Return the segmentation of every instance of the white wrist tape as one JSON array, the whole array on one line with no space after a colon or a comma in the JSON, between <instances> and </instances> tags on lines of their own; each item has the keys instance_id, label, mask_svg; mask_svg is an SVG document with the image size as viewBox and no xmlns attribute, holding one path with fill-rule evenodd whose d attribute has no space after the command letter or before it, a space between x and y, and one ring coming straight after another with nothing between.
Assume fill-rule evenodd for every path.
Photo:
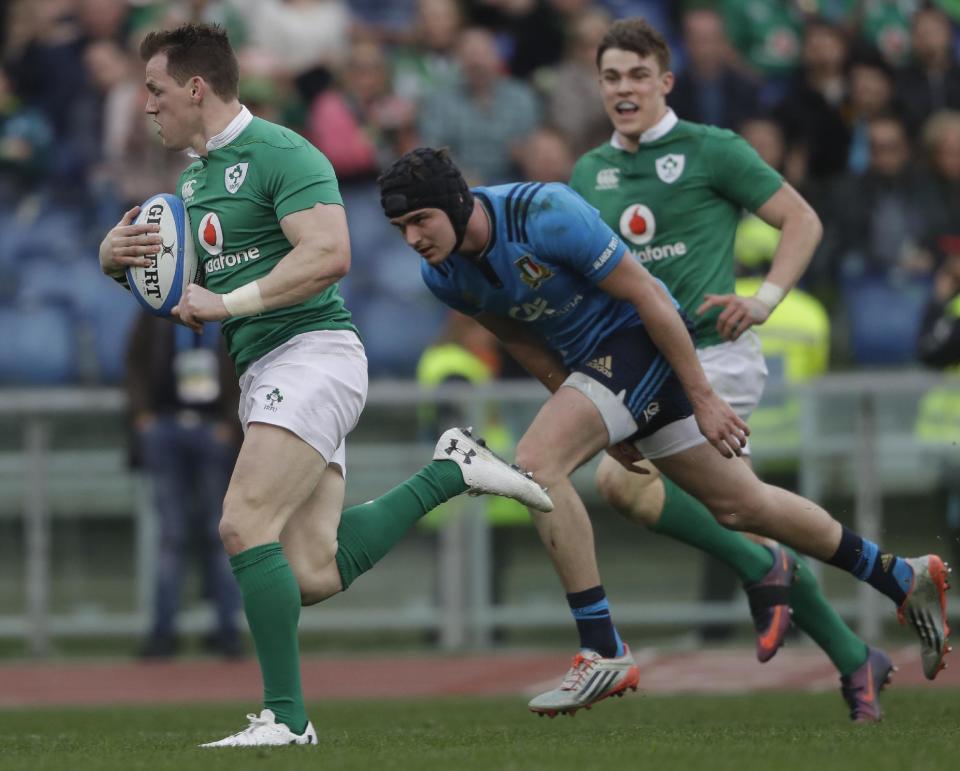
<instances>
[{"instance_id":1,"label":"white wrist tape","mask_svg":"<svg viewBox=\"0 0 960 771\"><path fill-rule=\"evenodd\" d=\"M231 317L256 315L262 313L265 309L259 286L257 281L252 281L222 296L222 300L227 311Z\"/></svg>"},{"instance_id":2,"label":"white wrist tape","mask_svg":"<svg viewBox=\"0 0 960 771\"><path fill-rule=\"evenodd\" d=\"M762 303L772 312L782 300L786 293L784 289L777 285L768 281L764 281L753 297Z\"/></svg>"}]
</instances>

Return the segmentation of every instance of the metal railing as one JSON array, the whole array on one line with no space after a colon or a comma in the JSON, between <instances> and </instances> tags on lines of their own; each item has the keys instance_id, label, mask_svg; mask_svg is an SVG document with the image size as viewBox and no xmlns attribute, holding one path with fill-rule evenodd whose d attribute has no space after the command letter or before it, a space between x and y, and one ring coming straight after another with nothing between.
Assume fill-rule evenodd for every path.
<instances>
[{"instance_id":1,"label":"metal railing","mask_svg":"<svg viewBox=\"0 0 960 771\"><path fill-rule=\"evenodd\" d=\"M59 449L51 439L53 429L72 416L92 416L116 428L123 425L125 400L118 389L0 390L0 423L5 450L0 448L0 517L23 517L24 612L0 616L0 637L26 638L32 654L48 653L53 637L136 633L146 629L154 564L155 524L142 480L124 467L119 446L81 452ZM854 497L854 526L862 535L877 540L883 528L883 492L907 488L922 492L936 484L931 458L960 454L958 447L931 447L917 442L913 429L917 403L930 388L958 385L921 372L831 375L794 389L773 389L768 396L799 400L799 443L785 445L775 436L754 436L755 457L793 460L798 468L798 493L818 501L840 476ZM412 608L390 606L333 607L304 615L301 626L306 629L347 631L413 629L434 630L444 648L481 647L490 642L492 630L498 626L533 627L570 624L558 587L556 603L493 605L490 595L490 531L480 503L470 503L461 515L439 531L436 549L439 591L434 603ZM58 480L71 479L112 489L114 513L135 520L135 608L133 612L54 613L51 609L51 527ZM419 406L443 404L458 407L468 422L481 426L489 403L530 415L547 395L537 383L509 382L479 387L455 384L428 393L409 382L374 382L371 387L367 410L350 444L348 484L368 489L379 478L413 472L427 456L420 441L387 441L379 427L370 425L366 415L394 410L408 417ZM689 602L617 602L617 619L620 624L702 623L743 617L744 603ZM840 603L839 611L856 617L864 637L876 639L881 617L876 593L864 584L853 602ZM210 621L207 612L187 612L181 622L183 631L201 630ZM596 461L576 473L574 483L582 491L589 490Z\"/></svg>"}]
</instances>

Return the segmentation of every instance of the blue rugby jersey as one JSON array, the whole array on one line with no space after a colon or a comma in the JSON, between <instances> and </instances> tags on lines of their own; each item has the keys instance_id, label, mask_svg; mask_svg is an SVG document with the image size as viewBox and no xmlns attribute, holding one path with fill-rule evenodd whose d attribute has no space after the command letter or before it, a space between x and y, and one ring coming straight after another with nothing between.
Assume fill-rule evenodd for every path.
<instances>
[{"instance_id":1,"label":"blue rugby jersey","mask_svg":"<svg viewBox=\"0 0 960 771\"><path fill-rule=\"evenodd\" d=\"M436 297L449 306L470 316L485 312L530 324L570 366L583 361L601 339L623 328L642 324L635 308L628 302L617 300L596 286L617 266L626 253L626 247L594 209L566 185L555 183L517 183L472 189L491 217L492 239L480 260L454 253L438 267L421 262L421 278Z\"/></svg>"}]
</instances>

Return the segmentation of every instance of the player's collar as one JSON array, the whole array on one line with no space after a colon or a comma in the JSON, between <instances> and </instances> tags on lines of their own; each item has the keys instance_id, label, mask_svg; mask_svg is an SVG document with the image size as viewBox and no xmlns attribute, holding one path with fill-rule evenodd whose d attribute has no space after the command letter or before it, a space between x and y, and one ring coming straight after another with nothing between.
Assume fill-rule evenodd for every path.
<instances>
[{"instance_id":1,"label":"player's collar","mask_svg":"<svg viewBox=\"0 0 960 771\"><path fill-rule=\"evenodd\" d=\"M664 136L677 125L678 119L675 113L672 109L668 108L664 116L653 126L642 133L639 138L639 144L649 143L658 140ZM622 150L626 149L620 141L618 134L615 131L612 137L610 143L615 149Z\"/></svg>"},{"instance_id":2,"label":"player's collar","mask_svg":"<svg viewBox=\"0 0 960 771\"><path fill-rule=\"evenodd\" d=\"M485 194L473 190L475 197L480 201L481 207L487 217L489 229L489 236L486 244L484 248L478 256L478 260L487 257L496 244L497 228L497 222L493 207L490 201Z\"/></svg>"},{"instance_id":3,"label":"player's collar","mask_svg":"<svg viewBox=\"0 0 960 771\"><path fill-rule=\"evenodd\" d=\"M245 106L241 105L241 110L227 126L224 130L209 139L206 144L207 152L219 149L227 145L236 139L249 124L253 117L250 111Z\"/></svg>"},{"instance_id":4,"label":"player's collar","mask_svg":"<svg viewBox=\"0 0 960 771\"><path fill-rule=\"evenodd\" d=\"M241 110L222 131L210 138L205 145L208 153L226 146L232 142L243 132L253 119L253 115L246 106L241 105ZM188 155L195 158L200 156L195 152L189 149Z\"/></svg>"}]
</instances>

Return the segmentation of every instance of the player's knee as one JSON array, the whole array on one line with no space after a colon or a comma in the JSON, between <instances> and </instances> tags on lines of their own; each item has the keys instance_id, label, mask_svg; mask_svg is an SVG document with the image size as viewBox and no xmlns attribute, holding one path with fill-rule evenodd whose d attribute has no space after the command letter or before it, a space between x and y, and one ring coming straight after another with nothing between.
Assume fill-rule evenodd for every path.
<instances>
[{"instance_id":1,"label":"player's knee","mask_svg":"<svg viewBox=\"0 0 960 771\"><path fill-rule=\"evenodd\" d=\"M739 516L737 512L727 508L718 509L720 510L711 509L717 522L727 529L738 531L743 531L747 529L744 522L743 517Z\"/></svg>"},{"instance_id":2,"label":"player's knee","mask_svg":"<svg viewBox=\"0 0 960 771\"><path fill-rule=\"evenodd\" d=\"M766 484L758 483L745 486L733 486L728 490L709 496L704 502L720 524L729 529L741 531L763 532L763 524L768 507L766 489Z\"/></svg>"},{"instance_id":3,"label":"player's knee","mask_svg":"<svg viewBox=\"0 0 960 771\"><path fill-rule=\"evenodd\" d=\"M663 497L658 475L654 473L648 474L632 474L614 461L608 463L606 457L598 468L595 479L598 490L605 501L621 515L644 526L649 526L655 522L660 513Z\"/></svg>"},{"instance_id":4,"label":"player's knee","mask_svg":"<svg viewBox=\"0 0 960 771\"><path fill-rule=\"evenodd\" d=\"M228 519L225 514L220 521L218 529L220 540L227 554L233 556L247 549L246 541L241 534L241 529L237 527L235 522Z\"/></svg>"},{"instance_id":5,"label":"player's knee","mask_svg":"<svg viewBox=\"0 0 960 771\"><path fill-rule=\"evenodd\" d=\"M742 490L740 494L741 498L739 511L742 529L762 534L767 530L766 525L770 508L769 486L754 478L754 483Z\"/></svg>"},{"instance_id":6,"label":"player's knee","mask_svg":"<svg viewBox=\"0 0 960 771\"><path fill-rule=\"evenodd\" d=\"M649 491L652 480L647 476L633 474L618 465L602 463L597 470L596 481L597 489L604 500L608 503L621 515L642 522L647 519Z\"/></svg>"},{"instance_id":7,"label":"player's knee","mask_svg":"<svg viewBox=\"0 0 960 771\"><path fill-rule=\"evenodd\" d=\"M218 528L220 538L227 552L232 555L245 550L256 544L278 540L280 530L290 512L275 501L270 501L263 495L247 489L229 490L224 500L222 516Z\"/></svg>"},{"instance_id":8,"label":"player's knee","mask_svg":"<svg viewBox=\"0 0 960 771\"><path fill-rule=\"evenodd\" d=\"M236 511L229 508L225 502L223 515L220 521L218 529L220 540L227 554L232 556L244 551L259 543L265 543L263 531L252 526L249 517L238 515ZM268 538L266 540L271 541L276 539Z\"/></svg>"},{"instance_id":9,"label":"player's knee","mask_svg":"<svg viewBox=\"0 0 960 771\"><path fill-rule=\"evenodd\" d=\"M515 459L516 463L524 469L535 474L542 471L544 467L542 454L536 451L532 444L523 437L519 442L516 449Z\"/></svg>"},{"instance_id":10,"label":"player's knee","mask_svg":"<svg viewBox=\"0 0 960 771\"><path fill-rule=\"evenodd\" d=\"M516 451L516 463L525 470L531 472L538 483L549 488L567 476L558 460L543 448L524 438L518 443Z\"/></svg>"}]
</instances>

